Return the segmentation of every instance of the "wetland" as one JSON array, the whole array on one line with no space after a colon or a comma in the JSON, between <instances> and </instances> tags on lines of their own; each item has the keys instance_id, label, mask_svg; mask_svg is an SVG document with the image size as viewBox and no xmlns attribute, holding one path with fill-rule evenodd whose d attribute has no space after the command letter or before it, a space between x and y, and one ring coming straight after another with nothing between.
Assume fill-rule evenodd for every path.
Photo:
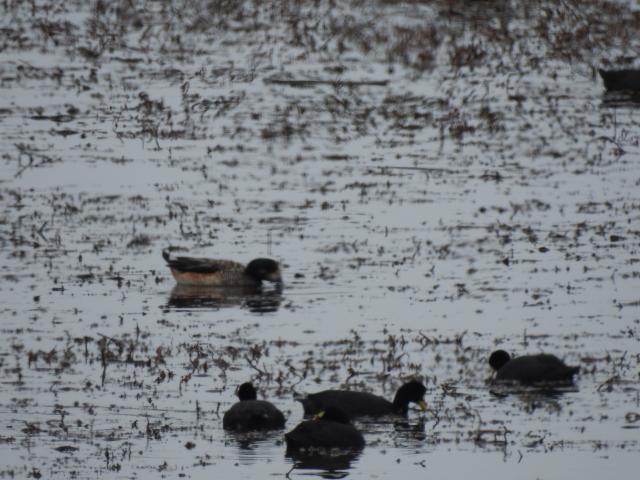
<instances>
[{"instance_id":1,"label":"wetland","mask_svg":"<svg viewBox=\"0 0 640 480\"><path fill-rule=\"evenodd\" d=\"M640 464L640 124L636 94L606 91L597 68L632 68L640 46L640 12L634 2L604 0L530 1L187 0L95 1L32 0L0 2L0 373L0 478L248 478L320 476L325 478L480 477L504 478L631 477ZM411 407L407 418L356 419L368 445L360 452L294 457L285 454L283 431L237 434L222 430L222 414L236 401L235 388L247 380L285 413L287 432L303 419L297 396L335 387L365 390L389 398L410 377L426 384L427 412ZM265 255L281 262L285 287L254 292L177 287L161 255L168 247L180 254L248 261ZM581 368L574 384L544 389L494 385L487 359L498 347L517 354L550 352Z\"/></svg>"}]
</instances>

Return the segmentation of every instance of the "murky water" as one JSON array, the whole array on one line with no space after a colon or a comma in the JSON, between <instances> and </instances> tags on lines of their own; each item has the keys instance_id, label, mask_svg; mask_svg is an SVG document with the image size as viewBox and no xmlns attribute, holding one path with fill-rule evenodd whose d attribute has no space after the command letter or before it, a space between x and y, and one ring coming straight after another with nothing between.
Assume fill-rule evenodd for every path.
<instances>
[{"instance_id":1,"label":"murky water","mask_svg":"<svg viewBox=\"0 0 640 480\"><path fill-rule=\"evenodd\" d=\"M640 404L638 279L640 214L637 111L633 97L605 95L592 66L622 65L636 44L637 14L620 2L535 2L378 2L180 2L48 2L2 4L0 99L1 306L0 473L3 477L115 477L260 478L289 475L374 478L422 475L453 479L468 475L545 478L631 476L638 465ZM391 398L402 380L413 375L425 379L429 412L411 411L407 420L359 421L368 445L360 455L294 459L285 456L282 431L245 437L223 433L221 415L235 400L234 387L249 379L286 413L288 430L301 420L302 410L293 395L347 384ZM245 261L268 254L284 264L285 289L252 296L233 292L185 292L177 289L160 255L168 245L194 254ZM486 357L497 345L516 353L550 351L583 368L574 387L547 392L492 387Z\"/></svg>"}]
</instances>

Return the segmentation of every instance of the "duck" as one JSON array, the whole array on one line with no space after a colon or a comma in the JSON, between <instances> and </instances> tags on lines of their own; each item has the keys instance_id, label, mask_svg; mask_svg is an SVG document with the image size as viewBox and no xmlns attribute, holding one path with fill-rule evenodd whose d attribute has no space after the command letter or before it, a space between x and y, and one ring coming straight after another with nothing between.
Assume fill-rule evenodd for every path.
<instances>
[{"instance_id":1,"label":"duck","mask_svg":"<svg viewBox=\"0 0 640 480\"><path fill-rule=\"evenodd\" d=\"M370 416L374 417L395 414L406 416L408 412L409 403L413 402L419 405L422 411L426 411L427 405L424 399L426 388L419 380L411 380L403 385L398 389L392 402L371 393L345 390L327 390L308 395L304 398L298 399L303 405L305 416L312 415L324 410L331 406L337 406L349 416L353 418L360 416Z\"/></svg>"},{"instance_id":2,"label":"duck","mask_svg":"<svg viewBox=\"0 0 640 480\"><path fill-rule=\"evenodd\" d=\"M260 287L263 281L272 282L279 286L283 285L279 262L269 258L257 258L249 262L246 266L241 263L229 260L181 256L172 257L168 250L163 250L162 255L170 269L173 276L178 284L182 286L231 287Z\"/></svg>"},{"instance_id":3,"label":"duck","mask_svg":"<svg viewBox=\"0 0 640 480\"><path fill-rule=\"evenodd\" d=\"M572 381L574 375L579 372L580 366L569 366L553 354L540 353L542 354L526 355L512 358L509 353L503 350L496 350L489 356L489 364L496 372L496 380L501 381L518 381L523 383L552 382Z\"/></svg>"},{"instance_id":4,"label":"duck","mask_svg":"<svg viewBox=\"0 0 640 480\"><path fill-rule=\"evenodd\" d=\"M362 434L351 424L349 416L339 407L329 406L317 414L313 419L304 421L299 424L291 431L285 434L285 439L288 452L304 449L340 449L359 450L365 447L365 440Z\"/></svg>"},{"instance_id":5,"label":"duck","mask_svg":"<svg viewBox=\"0 0 640 480\"><path fill-rule=\"evenodd\" d=\"M252 383L246 382L239 386L237 390L237 394L239 401L232 406L223 416L223 429L227 430L238 431L273 430L285 428L285 418L283 413L270 402L262 400L257 400L257 393L255 388Z\"/></svg>"},{"instance_id":6,"label":"duck","mask_svg":"<svg viewBox=\"0 0 640 480\"><path fill-rule=\"evenodd\" d=\"M627 90L636 91L640 91L640 69L602 70L604 69L598 69L599 73L603 80L604 84L606 90L611 91Z\"/></svg>"}]
</instances>

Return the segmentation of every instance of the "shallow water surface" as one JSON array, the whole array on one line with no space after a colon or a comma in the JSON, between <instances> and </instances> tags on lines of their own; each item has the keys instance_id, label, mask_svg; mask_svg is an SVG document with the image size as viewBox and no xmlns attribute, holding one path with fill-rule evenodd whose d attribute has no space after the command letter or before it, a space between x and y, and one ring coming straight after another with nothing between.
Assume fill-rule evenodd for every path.
<instances>
[{"instance_id":1,"label":"shallow water surface","mask_svg":"<svg viewBox=\"0 0 640 480\"><path fill-rule=\"evenodd\" d=\"M637 103L633 95L606 96L594 67L626 67L640 17L626 2L536 2L536 8L511 1L469 2L287 2L68 2L49 0L1 5L0 218L0 330L0 476L10 478L270 477L301 476L384 478L421 475L454 478L471 475L544 478L631 476L638 465L640 414L639 342L640 212ZM303 419L296 395L337 387L364 389L391 399L399 385L412 376L425 381L429 411L411 410L407 418L357 421L368 443L359 455L336 454L322 459L286 457L282 431L239 436L222 431L222 414L235 400L235 386L249 379L286 413L288 431ZM244 261L268 255L282 263L286 287L255 293L177 288L160 254L169 246L176 252ZM493 385L486 358L497 347L519 354L549 351L582 368L574 385L541 389Z\"/></svg>"}]
</instances>

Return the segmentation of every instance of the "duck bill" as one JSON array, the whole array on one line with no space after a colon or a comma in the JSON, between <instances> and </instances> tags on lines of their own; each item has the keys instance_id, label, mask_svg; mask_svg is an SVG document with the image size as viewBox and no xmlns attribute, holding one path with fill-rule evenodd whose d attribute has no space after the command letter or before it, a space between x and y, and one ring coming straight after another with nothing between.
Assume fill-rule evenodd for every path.
<instances>
[{"instance_id":1,"label":"duck bill","mask_svg":"<svg viewBox=\"0 0 640 480\"><path fill-rule=\"evenodd\" d=\"M427 405L426 401L422 400L418 402L418 404L420 408L423 412L427 411L428 406Z\"/></svg>"}]
</instances>

